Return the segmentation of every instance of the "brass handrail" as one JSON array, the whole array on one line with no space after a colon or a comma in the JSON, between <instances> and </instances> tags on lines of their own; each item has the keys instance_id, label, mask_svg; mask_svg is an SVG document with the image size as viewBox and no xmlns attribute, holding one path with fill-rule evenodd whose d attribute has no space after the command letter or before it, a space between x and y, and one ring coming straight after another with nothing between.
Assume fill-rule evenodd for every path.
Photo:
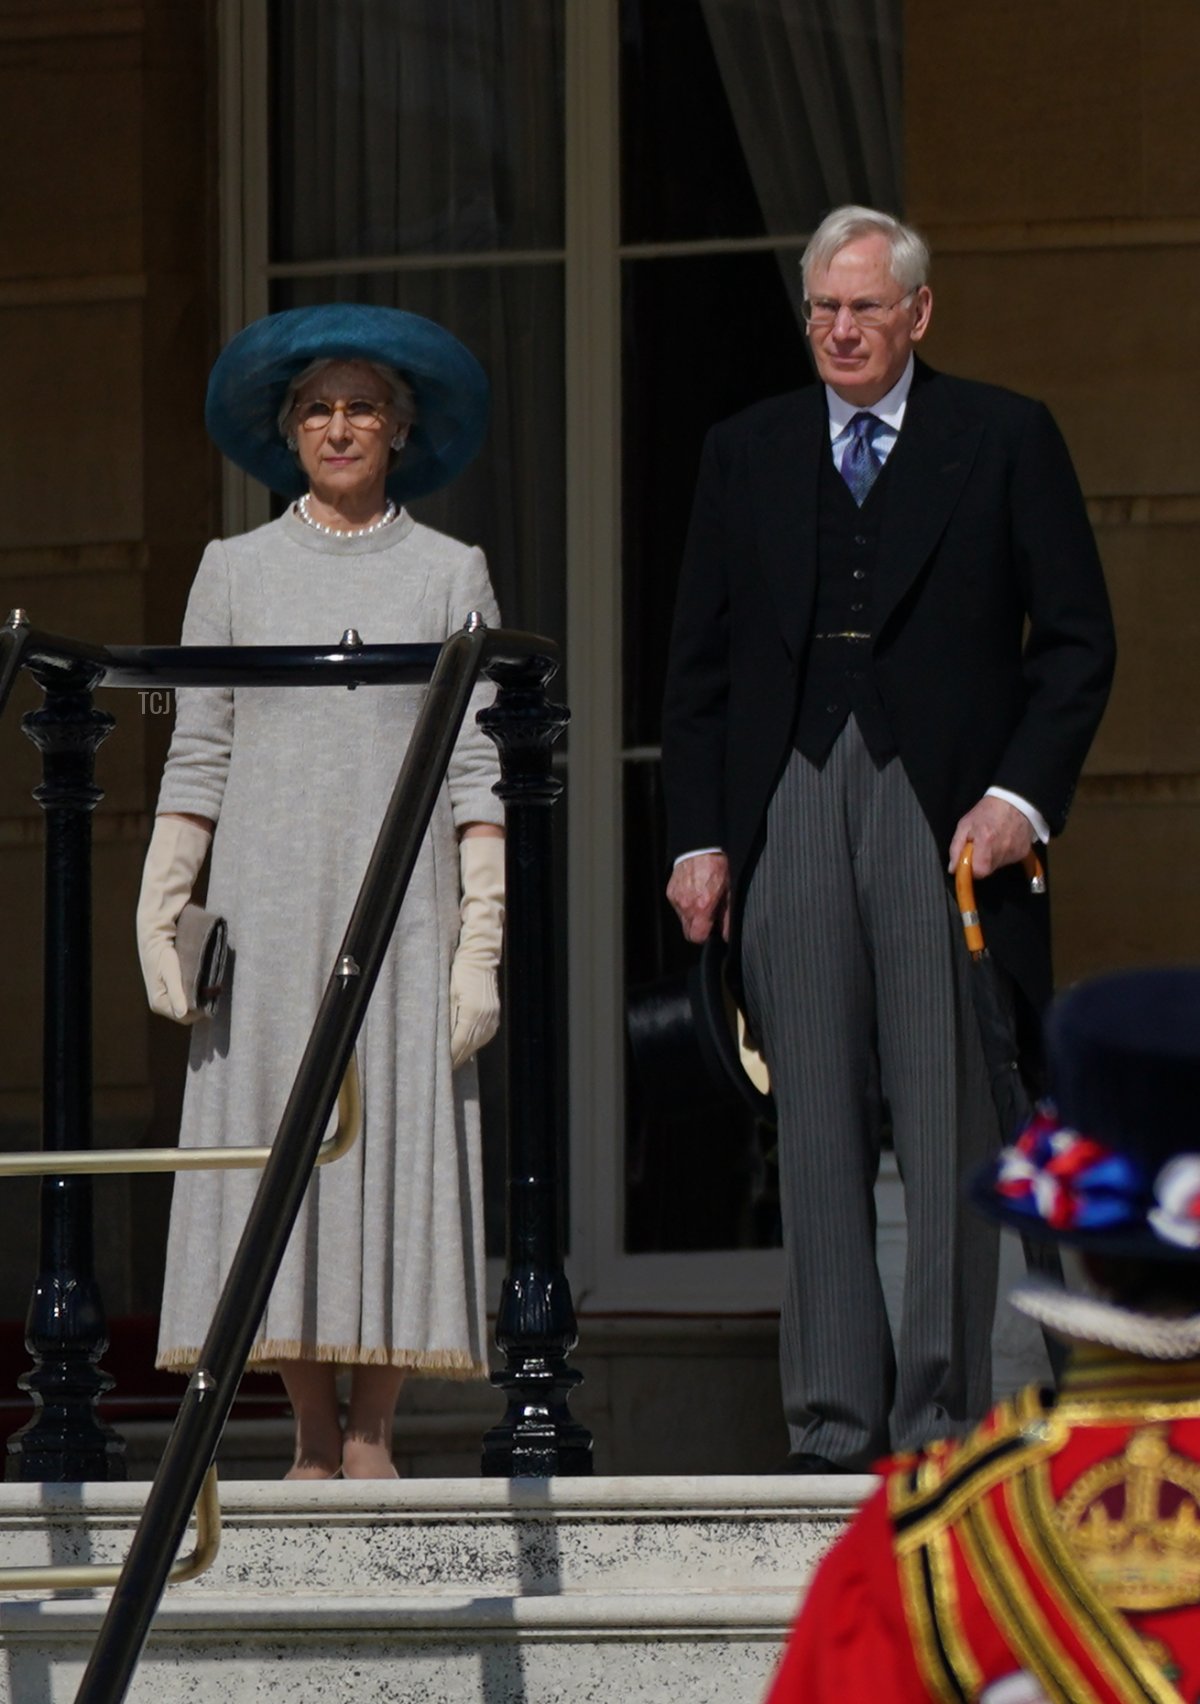
<instances>
[{"instance_id":1,"label":"brass handrail","mask_svg":"<svg viewBox=\"0 0 1200 1704\"><path fill-rule=\"evenodd\" d=\"M0 1154L0 1177L22 1176L195 1171L209 1169L252 1169L265 1167L272 1151L270 1146L218 1146L199 1149L173 1147L96 1150L24 1151ZM353 1146L361 1130L361 1091L356 1056L352 1054L338 1094L338 1124L334 1133L321 1144L314 1164L320 1167L342 1157Z\"/></svg>"},{"instance_id":2,"label":"brass handrail","mask_svg":"<svg viewBox=\"0 0 1200 1704\"><path fill-rule=\"evenodd\" d=\"M270 1146L198 1150L174 1148L20 1153L0 1155L0 1176L116 1172L150 1172L263 1167L271 1155ZM90 1589L118 1584L124 1563L100 1564L44 1565L0 1569L0 1592ZM167 1576L167 1585L192 1581L209 1568L217 1556L222 1533L216 1464L211 1464L205 1475L195 1506L197 1533L194 1550L174 1562ZM334 1134L321 1144L314 1164L324 1165L346 1154L360 1135L362 1116L361 1089L356 1054L352 1053L338 1093L338 1123Z\"/></svg>"},{"instance_id":3,"label":"brass handrail","mask_svg":"<svg viewBox=\"0 0 1200 1704\"><path fill-rule=\"evenodd\" d=\"M29 1590L44 1591L87 1589L117 1585L124 1563L101 1564L42 1565L0 1569L0 1592ZM196 1544L190 1553L177 1559L169 1571L167 1584L178 1584L195 1579L212 1565L218 1553L222 1530L216 1465L212 1464L205 1475L195 1507L196 1525Z\"/></svg>"}]
</instances>

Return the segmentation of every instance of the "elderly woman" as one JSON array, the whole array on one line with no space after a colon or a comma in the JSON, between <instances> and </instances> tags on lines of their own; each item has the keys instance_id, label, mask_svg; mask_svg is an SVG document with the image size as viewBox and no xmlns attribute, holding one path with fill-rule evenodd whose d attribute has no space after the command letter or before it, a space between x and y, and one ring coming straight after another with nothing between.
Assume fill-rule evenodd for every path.
<instances>
[{"instance_id":1,"label":"elderly woman","mask_svg":"<svg viewBox=\"0 0 1200 1704\"><path fill-rule=\"evenodd\" d=\"M296 1416L294 1478L390 1476L394 1406L405 1373L471 1378L485 1375L481 1165L475 1051L496 1032L503 905L502 810L493 793L495 750L476 726L469 711L357 1043L365 1113L360 1143L312 1179L250 1360L279 1368ZM482 553L416 523L399 504L443 485L478 451L487 418L487 382L475 359L443 328L403 311L344 304L274 314L242 331L217 359L208 391L207 426L224 454L293 502L277 521L206 549L191 593L182 636L185 645L334 644L351 627L371 643L442 641L478 609L490 624L499 620ZM175 944L176 923L212 843L208 907L227 918L233 971L217 1015L194 1026L180 1142L194 1146L268 1141L277 1126L410 735L422 689L372 686L351 693L327 688L182 690L138 907L139 950L151 1009L190 1022ZM180 1371L193 1368L257 1183L253 1174L221 1170L176 1177L157 1364ZM338 1367L352 1369L344 1431L334 1385Z\"/></svg>"}]
</instances>

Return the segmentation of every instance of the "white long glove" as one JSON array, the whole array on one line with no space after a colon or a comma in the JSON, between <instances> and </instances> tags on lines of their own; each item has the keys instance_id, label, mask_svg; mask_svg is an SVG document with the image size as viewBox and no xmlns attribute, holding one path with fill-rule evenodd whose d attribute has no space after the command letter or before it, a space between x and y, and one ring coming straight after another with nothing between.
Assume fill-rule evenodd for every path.
<instances>
[{"instance_id":1,"label":"white long glove","mask_svg":"<svg viewBox=\"0 0 1200 1704\"><path fill-rule=\"evenodd\" d=\"M451 969L451 1059L455 1070L493 1038L500 1024L500 1007L497 973L502 949L504 913L504 840L497 836L473 835L462 838L459 845L461 885L460 934Z\"/></svg>"},{"instance_id":2,"label":"white long glove","mask_svg":"<svg viewBox=\"0 0 1200 1704\"><path fill-rule=\"evenodd\" d=\"M189 1013L175 943L177 921L190 896L212 838L212 832L183 817L158 814L146 856L136 915L137 944L149 1005L154 1012L182 1023L192 1023L200 1013Z\"/></svg>"}]
</instances>

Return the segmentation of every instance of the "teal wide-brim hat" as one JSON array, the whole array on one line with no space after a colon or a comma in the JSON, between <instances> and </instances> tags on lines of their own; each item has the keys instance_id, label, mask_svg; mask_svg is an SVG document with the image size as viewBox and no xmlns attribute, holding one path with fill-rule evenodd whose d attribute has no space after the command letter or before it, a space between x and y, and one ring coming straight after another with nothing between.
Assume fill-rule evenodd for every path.
<instances>
[{"instance_id":1,"label":"teal wide-brim hat","mask_svg":"<svg viewBox=\"0 0 1200 1704\"><path fill-rule=\"evenodd\" d=\"M339 302L281 311L253 322L231 340L215 362L208 386L205 415L208 432L224 455L270 489L292 500L308 488L304 473L280 433L277 422L290 382L315 359L356 360L383 363L398 372L414 390L417 414L398 464L387 477L387 494L399 504L428 494L448 483L475 457L482 445L488 421L490 385L481 365L465 346L445 328L415 313L380 306Z\"/></svg>"}]
</instances>

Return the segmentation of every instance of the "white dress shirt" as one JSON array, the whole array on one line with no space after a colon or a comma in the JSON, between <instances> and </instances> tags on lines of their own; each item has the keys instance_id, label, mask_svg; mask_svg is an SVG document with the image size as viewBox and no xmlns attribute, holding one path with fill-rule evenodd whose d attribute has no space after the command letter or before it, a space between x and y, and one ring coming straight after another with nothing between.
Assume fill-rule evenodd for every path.
<instances>
[{"instance_id":1,"label":"white dress shirt","mask_svg":"<svg viewBox=\"0 0 1200 1704\"><path fill-rule=\"evenodd\" d=\"M872 438L873 447L882 464L886 462L898 438L903 421L914 372L914 358L910 356L903 373L891 390L867 410L842 398L826 384L825 389L834 462L840 474L843 459L852 439L851 423L858 414L865 412L874 415L880 423Z\"/></svg>"}]
</instances>

